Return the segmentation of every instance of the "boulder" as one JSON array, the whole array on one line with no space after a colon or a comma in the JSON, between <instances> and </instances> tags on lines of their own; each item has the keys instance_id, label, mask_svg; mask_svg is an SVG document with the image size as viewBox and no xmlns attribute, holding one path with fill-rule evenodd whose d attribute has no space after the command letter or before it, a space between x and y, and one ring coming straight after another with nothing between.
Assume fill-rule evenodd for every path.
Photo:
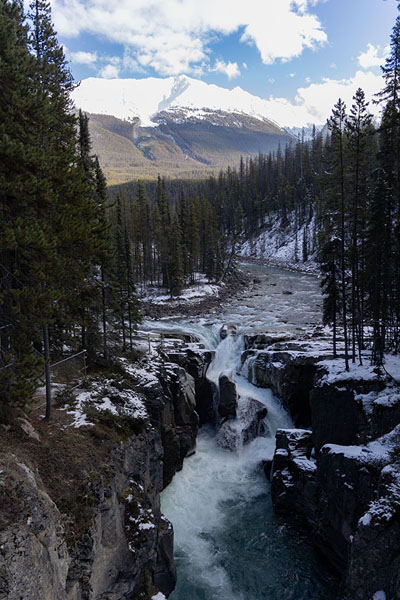
<instances>
[{"instance_id":1,"label":"boulder","mask_svg":"<svg viewBox=\"0 0 400 600\"><path fill-rule=\"evenodd\" d=\"M243 446L248 444L265 431L264 419L267 414L267 408L260 402L252 398L239 398L238 405L237 415L235 419L231 419L225 418L219 426L217 433L217 442L219 446L232 451L238 451Z\"/></svg>"},{"instance_id":2,"label":"boulder","mask_svg":"<svg viewBox=\"0 0 400 600\"><path fill-rule=\"evenodd\" d=\"M225 339L228 335L235 335L237 331L236 325L231 323L229 324L224 324L220 329L219 333L221 340Z\"/></svg>"},{"instance_id":3,"label":"boulder","mask_svg":"<svg viewBox=\"0 0 400 600\"><path fill-rule=\"evenodd\" d=\"M232 378L232 372L225 372L220 374L218 382L219 386L219 393L218 412L221 417L236 417L236 412L238 399L238 395L236 390L236 386Z\"/></svg>"}]
</instances>

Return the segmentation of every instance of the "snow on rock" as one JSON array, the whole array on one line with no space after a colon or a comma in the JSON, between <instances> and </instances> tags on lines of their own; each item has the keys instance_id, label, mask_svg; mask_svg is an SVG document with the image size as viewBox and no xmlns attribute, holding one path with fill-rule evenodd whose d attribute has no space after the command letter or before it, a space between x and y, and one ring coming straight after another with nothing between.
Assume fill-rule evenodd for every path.
<instances>
[{"instance_id":1,"label":"snow on rock","mask_svg":"<svg viewBox=\"0 0 400 600\"><path fill-rule=\"evenodd\" d=\"M400 447L400 424L388 434L381 437L362 446L358 445L354 445L344 446L336 444L328 444L324 445L322 450L331 454L341 454L348 458L353 458L361 463L366 462L371 462L374 460L383 464L390 462L392 454Z\"/></svg>"},{"instance_id":2,"label":"snow on rock","mask_svg":"<svg viewBox=\"0 0 400 600\"><path fill-rule=\"evenodd\" d=\"M324 368L325 373L319 380L319 384L331 384L352 381L364 381L369 382L378 380L385 381L387 386L384 392L380 392L379 396L369 396L370 401L389 406L396 402L400 396L398 385L390 385L393 377L400 373L400 356L389 355L385 355L385 367L378 372L378 368L370 363L370 356L364 352L363 360L363 364L349 362L349 371L345 370L344 358L342 357L335 359L323 360L319 362L319 365ZM368 396L364 396L364 397L368 404Z\"/></svg>"},{"instance_id":3,"label":"snow on rock","mask_svg":"<svg viewBox=\"0 0 400 600\"><path fill-rule=\"evenodd\" d=\"M371 503L368 510L360 520L359 525L366 527L375 526L382 523L387 523L400 512L400 472L397 464L389 464L382 469L381 476L381 493L380 497ZM391 456L393 456L394 448L392 448Z\"/></svg>"},{"instance_id":4,"label":"snow on rock","mask_svg":"<svg viewBox=\"0 0 400 600\"><path fill-rule=\"evenodd\" d=\"M129 360L125 358L120 357L116 360L122 367L126 373L136 381L141 384L142 387L151 387L159 382L158 378L154 372L154 360L150 363L143 362L143 364L132 364ZM152 346L149 347L153 350ZM158 357L158 353L156 356Z\"/></svg>"},{"instance_id":5,"label":"snow on rock","mask_svg":"<svg viewBox=\"0 0 400 600\"><path fill-rule=\"evenodd\" d=\"M166 600L166 597L160 592L153 596L151 600ZM375 600L386 600L386 598L384 599L379 599L379 598Z\"/></svg>"}]
</instances>

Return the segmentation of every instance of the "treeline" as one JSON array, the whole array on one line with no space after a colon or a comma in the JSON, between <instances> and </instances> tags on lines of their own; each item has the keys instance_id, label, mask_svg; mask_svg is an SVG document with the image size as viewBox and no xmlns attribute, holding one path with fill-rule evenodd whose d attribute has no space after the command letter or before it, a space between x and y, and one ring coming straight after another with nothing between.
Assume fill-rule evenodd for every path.
<instances>
[{"instance_id":1,"label":"treeline","mask_svg":"<svg viewBox=\"0 0 400 600\"><path fill-rule=\"evenodd\" d=\"M218 281L222 279L226 268L226 256L229 243L220 226L215 207L205 195L199 196L195 190L191 191L189 182L169 183L159 177L156 184L138 182L111 191L112 207L109 212L114 237L126 239L126 247L130 248L133 264L135 284L143 290L149 285L163 286L174 296L179 295L184 286L195 282L199 274L204 274L211 280ZM118 253L121 264L127 261L120 243Z\"/></svg>"},{"instance_id":2,"label":"treeline","mask_svg":"<svg viewBox=\"0 0 400 600\"><path fill-rule=\"evenodd\" d=\"M115 259L121 240L112 237L106 212L108 203L106 183L97 159L91 152L87 117L80 113L78 118L72 113L69 95L74 85L52 25L49 2L33 0L28 15L24 15L22 2L15 0L0 0L0 385L2 402L23 405L30 396L45 365L48 401L50 394L50 361L85 348L89 354L101 351L106 355L110 326L128 313L131 325L137 321L137 301L133 285L126 282L129 276ZM51 413L49 401L46 415ZM123 346L129 342L124 336Z\"/></svg>"}]
</instances>

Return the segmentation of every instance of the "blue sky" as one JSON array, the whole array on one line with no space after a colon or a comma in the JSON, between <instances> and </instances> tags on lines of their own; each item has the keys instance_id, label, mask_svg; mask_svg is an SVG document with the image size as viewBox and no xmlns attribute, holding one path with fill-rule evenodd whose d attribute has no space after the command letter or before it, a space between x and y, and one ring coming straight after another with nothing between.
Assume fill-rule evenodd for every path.
<instances>
[{"instance_id":1,"label":"blue sky","mask_svg":"<svg viewBox=\"0 0 400 600\"><path fill-rule=\"evenodd\" d=\"M398 12L396 0L124 0L52 0L53 17L60 41L64 44L72 73L77 80L89 77L124 78L163 77L184 74L228 88L237 86L260 97L308 109L311 115L328 110L339 94L348 100L360 84L370 97L381 85L379 65L383 63L391 31ZM296 110L299 123L308 119L304 111Z\"/></svg>"}]
</instances>

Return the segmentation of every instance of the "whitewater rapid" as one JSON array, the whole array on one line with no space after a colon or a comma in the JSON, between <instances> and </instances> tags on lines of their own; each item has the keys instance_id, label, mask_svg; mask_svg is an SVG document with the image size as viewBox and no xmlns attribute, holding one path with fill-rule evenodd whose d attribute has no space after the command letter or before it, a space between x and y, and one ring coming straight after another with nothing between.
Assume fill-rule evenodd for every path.
<instances>
[{"instance_id":1,"label":"whitewater rapid","mask_svg":"<svg viewBox=\"0 0 400 600\"><path fill-rule=\"evenodd\" d=\"M178 577L176 590L170 595L171 600L327 600L335 596L336 581L326 570L303 535L275 516L270 498L269 485L263 470L263 462L272 458L275 446L275 433L277 428L293 426L290 417L270 390L254 387L247 379L247 364L242 365L241 358L244 347L244 334L282 330L304 330L314 321L318 324L320 299L317 282L308 276L283 273L277 270L257 267L257 274L262 283L242 301L238 297L216 315L207 315L197 320L166 320L158 324L160 329L189 333L201 340L205 347L216 352L206 376L217 385L220 372L231 372L241 399L252 398L263 404L268 411L264 421L263 435L244 446L239 443L235 452L219 447L215 427L203 427L198 434L196 453L185 460L183 469L162 494L162 511L173 524L175 533L175 555ZM219 328L227 322L236 324L236 333L220 340ZM237 428L240 436L240 404L239 400ZM281 290L289 286L290 295Z\"/></svg>"}]
</instances>

